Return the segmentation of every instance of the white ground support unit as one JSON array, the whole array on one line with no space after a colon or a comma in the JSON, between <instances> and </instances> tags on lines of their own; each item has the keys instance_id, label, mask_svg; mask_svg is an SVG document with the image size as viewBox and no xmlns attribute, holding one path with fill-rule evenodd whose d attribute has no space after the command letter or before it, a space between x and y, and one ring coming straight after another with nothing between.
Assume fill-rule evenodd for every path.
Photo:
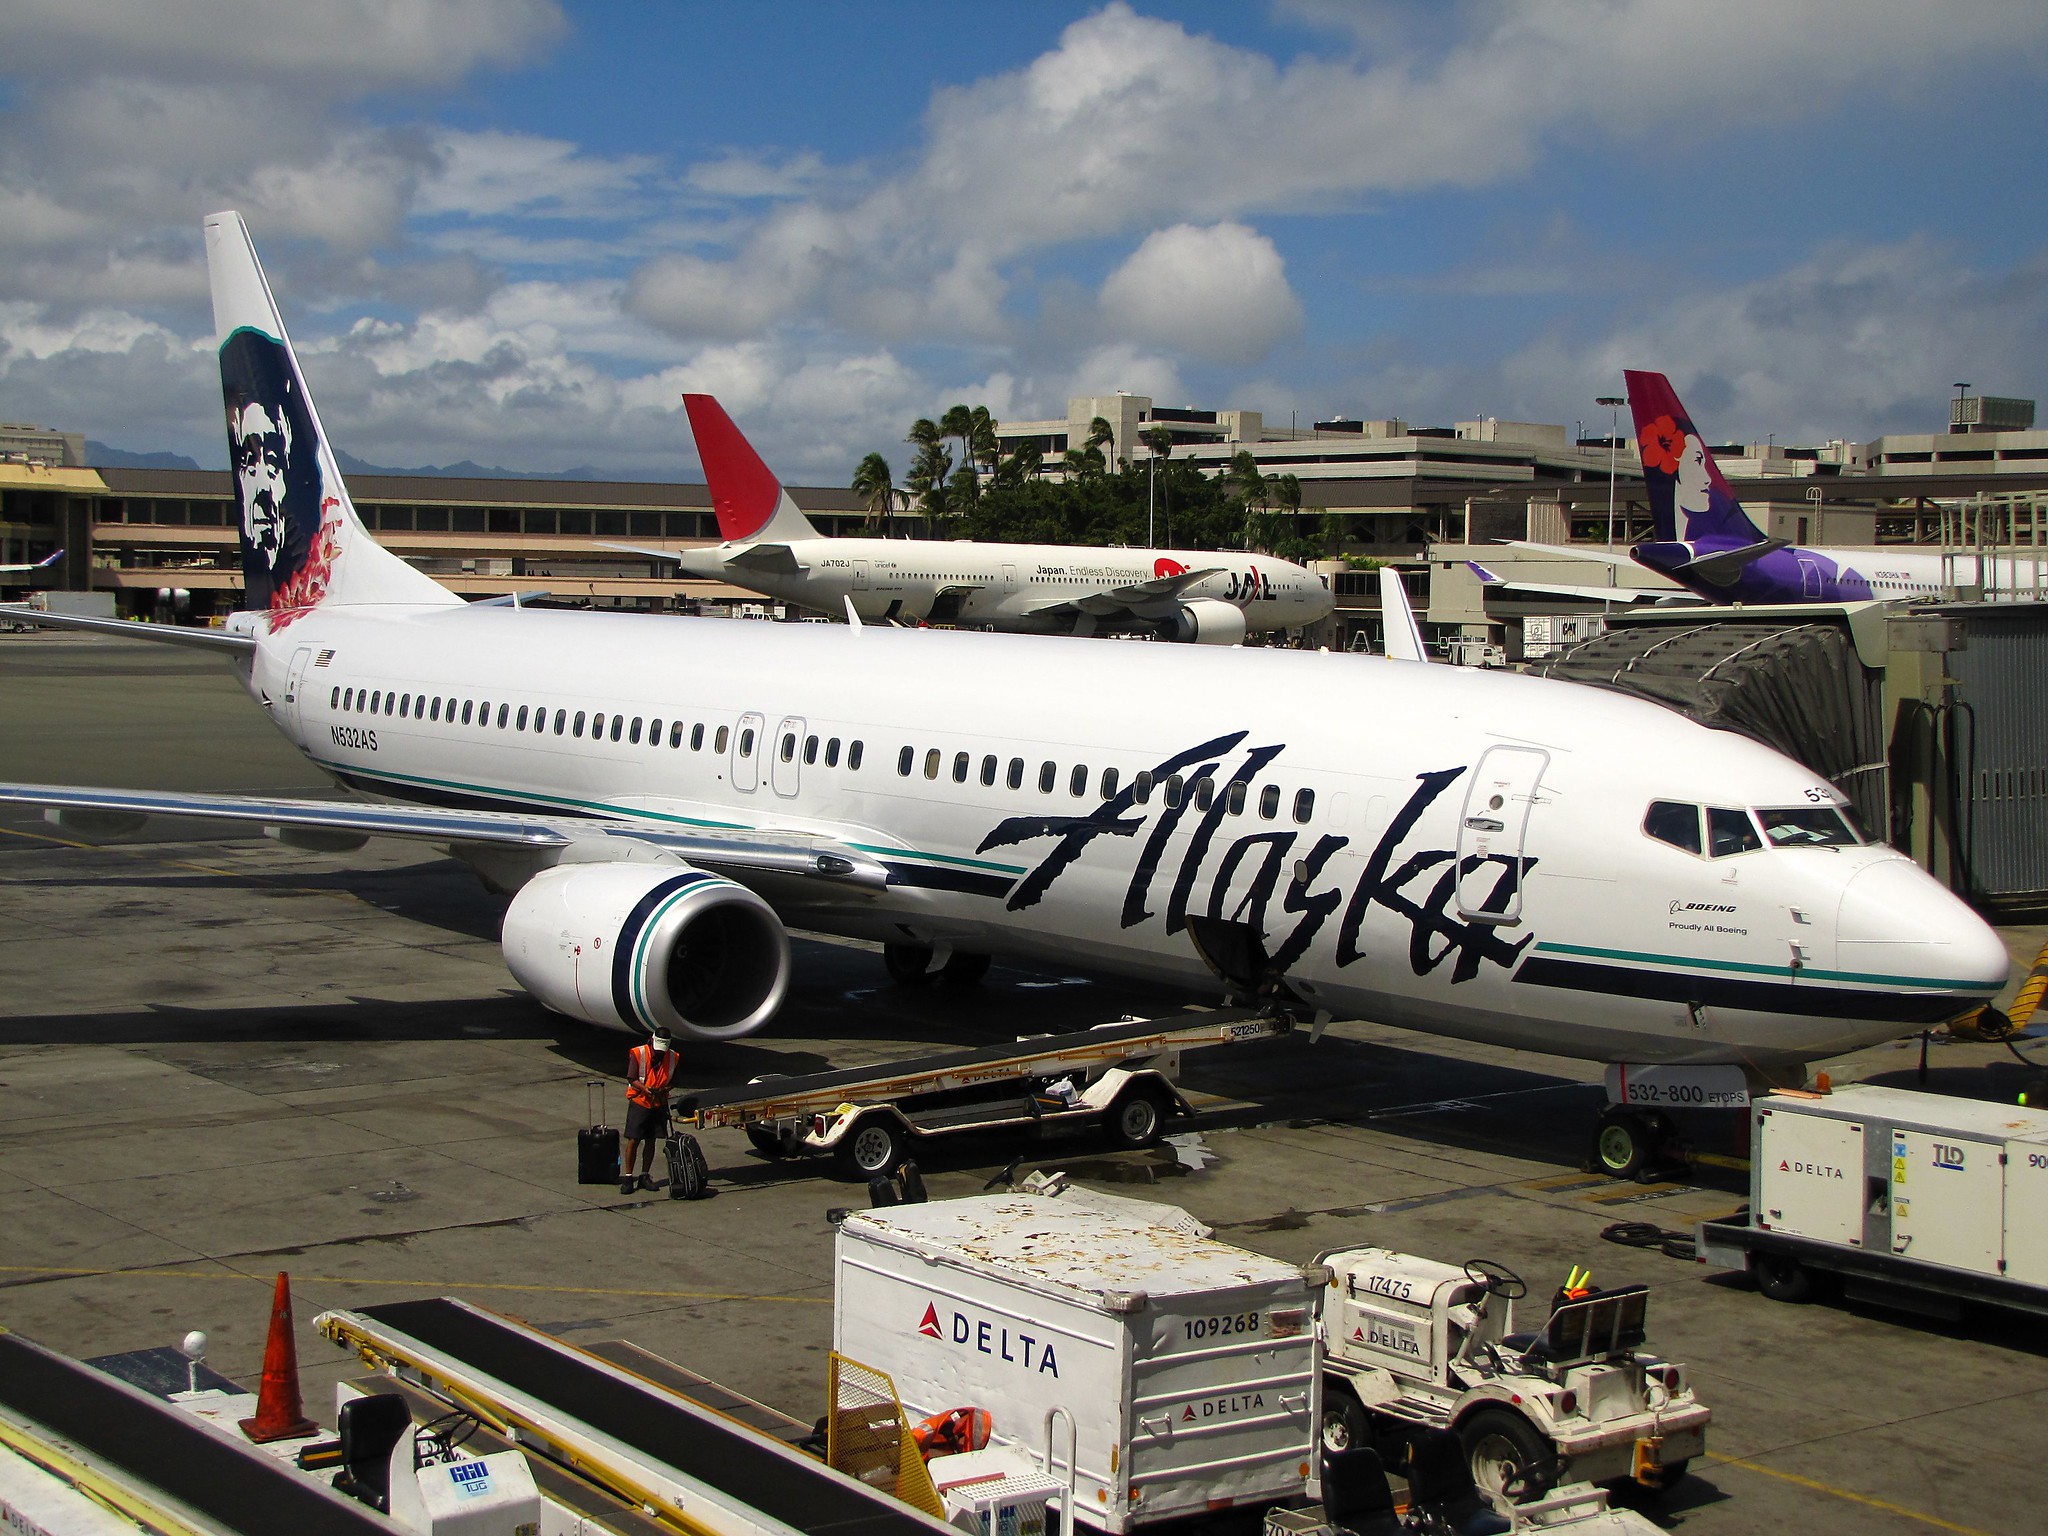
<instances>
[{"instance_id":1,"label":"white ground support unit","mask_svg":"<svg viewBox=\"0 0 2048 1536\"><path fill-rule=\"evenodd\" d=\"M1857 1083L1822 1094L1777 1092L1753 1109L1751 1212L1746 1219L1701 1222L1697 1249L1700 1263L1747 1270L1773 1299L1799 1302L1815 1294L1817 1273L1833 1271L1855 1298L1895 1302L1910 1292L1917 1306L1949 1313L1969 1299L2048 1314L2048 1111Z\"/></svg>"},{"instance_id":2,"label":"white ground support unit","mask_svg":"<svg viewBox=\"0 0 2048 1536\"><path fill-rule=\"evenodd\" d=\"M1063 1195L1003 1194L872 1210L849 1216L839 1228L835 1258L834 1349L852 1357L885 1361L907 1412L923 1415L969 1405L992 1413L992 1444L1044 1448L1048 1413L1061 1408L1073 1418L1077 1515L1108 1533L1203 1511L1300 1499L1311 1483L1318 1408L1314 1317L1322 1276L1212 1240L1209 1230L1177 1208L1069 1188ZM1064 1473L1064 1445L1049 1468Z\"/></svg>"},{"instance_id":3,"label":"white ground support unit","mask_svg":"<svg viewBox=\"0 0 2048 1536\"><path fill-rule=\"evenodd\" d=\"M1703 1451L1710 1410L1696 1399L1677 1366L1640 1351L1648 1294L1641 1285L1600 1291L1558 1307L1538 1333L1516 1334L1511 1305L1527 1288L1513 1273L1482 1259L1462 1267L1379 1248L1330 1251L1318 1259L1332 1272L1322 1316L1325 1448L1335 1450L1367 1441L1399 1441L1417 1428L1454 1430L1467 1451L1476 1485L1498 1500L1534 1498L1560 1479L1601 1483L1633 1478L1660 1487L1683 1475L1687 1461Z\"/></svg>"}]
</instances>

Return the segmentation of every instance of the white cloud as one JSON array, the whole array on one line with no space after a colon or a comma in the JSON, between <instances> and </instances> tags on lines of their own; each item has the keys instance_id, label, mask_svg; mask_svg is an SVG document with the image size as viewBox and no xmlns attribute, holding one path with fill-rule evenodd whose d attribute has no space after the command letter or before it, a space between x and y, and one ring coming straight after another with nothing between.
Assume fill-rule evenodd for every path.
<instances>
[{"instance_id":1,"label":"white cloud","mask_svg":"<svg viewBox=\"0 0 2048 1536\"><path fill-rule=\"evenodd\" d=\"M445 132L436 142L437 171L423 181L413 210L421 215L459 214L485 218L517 213L527 216L615 219L634 210L629 206L658 163L651 156L627 156L607 159L581 154L572 142L545 137L492 131L488 132Z\"/></svg>"},{"instance_id":2,"label":"white cloud","mask_svg":"<svg viewBox=\"0 0 2048 1536\"><path fill-rule=\"evenodd\" d=\"M1102 284L1101 304L1111 324L1137 341L1170 347L1213 361L1245 363L1259 359L1275 342L1300 330L1302 310L1286 279L1284 259L1269 239L1240 223L1228 222L1204 228L1182 223L1153 233Z\"/></svg>"},{"instance_id":3,"label":"white cloud","mask_svg":"<svg viewBox=\"0 0 2048 1536\"><path fill-rule=\"evenodd\" d=\"M1161 404L1179 404L1187 398L1177 367L1169 358L1122 343L1101 346L1089 352L1076 364L1059 394L1060 406L1071 396L1106 396L1120 391L1146 395Z\"/></svg>"},{"instance_id":4,"label":"white cloud","mask_svg":"<svg viewBox=\"0 0 2048 1536\"><path fill-rule=\"evenodd\" d=\"M829 174L822 156L810 151L777 160L731 151L718 160L701 162L691 166L685 176L686 184L698 192L717 197L747 199L795 197L815 189Z\"/></svg>"}]
</instances>

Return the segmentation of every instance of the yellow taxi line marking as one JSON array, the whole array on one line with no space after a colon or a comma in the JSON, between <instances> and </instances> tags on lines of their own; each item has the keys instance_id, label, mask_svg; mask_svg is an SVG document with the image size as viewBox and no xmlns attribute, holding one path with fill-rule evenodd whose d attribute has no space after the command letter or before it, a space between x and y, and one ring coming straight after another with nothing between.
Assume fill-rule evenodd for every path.
<instances>
[{"instance_id":1,"label":"yellow taxi line marking","mask_svg":"<svg viewBox=\"0 0 2048 1536\"><path fill-rule=\"evenodd\" d=\"M463 1281L458 1282L295 1274L297 1283L369 1287L393 1287L458 1294L470 1291L494 1291L696 1301L730 1301L830 1305L832 1298L747 1293ZM171 1278L213 1280L254 1281L266 1285L274 1284L274 1273L252 1274L224 1267L213 1271L165 1268L105 1269L0 1265L0 1274L65 1278Z\"/></svg>"},{"instance_id":2,"label":"yellow taxi line marking","mask_svg":"<svg viewBox=\"0 0 2048 1536\"><path fill-rule=\"evenodd\" d=\"M1794 1473L1778 1469L1742 1458L1707 1453L1701 1459L1710 1463L1730 1466L1756 1472L1843 1500L1915 1521L1961 1536L1995 1536L1991 1532L1958 1523L1877 1497L1861 1494Z\"/></svg>"}]
</instances>

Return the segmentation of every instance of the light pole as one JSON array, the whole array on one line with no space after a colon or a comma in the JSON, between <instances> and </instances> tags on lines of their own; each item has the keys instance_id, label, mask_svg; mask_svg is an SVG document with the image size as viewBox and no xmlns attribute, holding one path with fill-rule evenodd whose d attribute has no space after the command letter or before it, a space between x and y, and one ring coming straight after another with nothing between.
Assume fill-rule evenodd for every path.
<instances>
[{"instance_id":1,"label":"light pole","mask_svg":"<svg viewBox=\"0 0 2048 1536\"><path fill-rule=\"evenodd\" d=\"M1606 530L1606 548L1611 557L1614 547L1614 534L1618 446L1618 409L1625 401L1625 397L1603 396L1596 398L1596 403L1610 408L1610 480ZM1610 558L1607 568L1610 587L1618 584L1615 564Z\"/></svg>"}]
</instances>

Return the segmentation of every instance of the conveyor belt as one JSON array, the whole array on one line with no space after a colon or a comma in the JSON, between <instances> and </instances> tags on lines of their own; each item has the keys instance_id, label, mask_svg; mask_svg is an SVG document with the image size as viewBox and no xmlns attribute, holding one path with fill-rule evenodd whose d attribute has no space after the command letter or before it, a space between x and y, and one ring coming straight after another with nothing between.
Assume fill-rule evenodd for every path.
<instances>
[{"instance_id":1,"label":"conveyor belt","mask_svg":"<svg viewBox=\"0 0 2048 1536\"><path fill-rule=\"evenodd\" d=\"M1107 1045L1186 1029L1201 1028L1266 1017L1259 1009L1215 1009L1215 1010L993 1044L984 1047L876 1063L869 1066L692 1092L675 1099L675 1113L684 1119L702 1110L798 1092L811 1093L881 1082L1092 1045Z\"/></svg>"},{"instance_id":2,"label":"conveyor belt","mask_svg":"<svg viewBox=\"0 0 2048 1536\"><path fill-rule=\"evenodd\" d=\"M624 1379L566 1346L556 1346L524 1329L442 1298L363 1307L360 1315L525 1394L701 1484L718 1488L768 1517L815 1536L928 1536L933 1522L889 1498L850 1485L794 1453L766 1443L706 1413L694 1413L663 1392Z\"/></svg>"},{"instance_id":3,"label":"conveyor belt","mask_svg":"<svg viewBox=\"0 0 2048 1536\"><path fill-rule=\"evenodd\" d=\"M10 1334L0 1333L0 1404L11 1418L43 1427L143 1490L155 1490L227 1531L262 1536L288 1531L297 1536L390 1536L390 1523L256 1452L241 1450L189 1415L118 1380Z\"/></svg>"},{"instance_id":4,"label":"conveyor belt","mask_svg":"<svg viewBox=\"0 0 2048 1536\"><path fill-rule=\"evenodd\" d=\"M812 1426L780 1412L664 1358L625 1341L603 1341L589 1345L586 1352L785 1443L795 1444L813 1435Z\"/></svg>"}]
</instances>

